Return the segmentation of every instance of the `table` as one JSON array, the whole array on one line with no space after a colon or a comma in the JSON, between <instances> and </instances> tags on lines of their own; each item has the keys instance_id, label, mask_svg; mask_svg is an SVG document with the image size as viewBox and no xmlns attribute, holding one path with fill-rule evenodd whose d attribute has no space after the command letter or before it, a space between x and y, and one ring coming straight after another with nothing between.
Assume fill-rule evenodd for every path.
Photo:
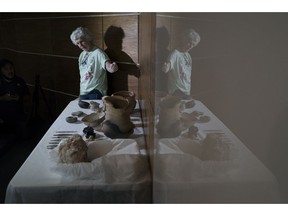
<instances>
[{"instance_id":1,"label":"table","mask_svg":"<svg viewBox=\"0 0 288 216\"><path fill-rule=\"evenodd\" d=\"M206 123L197 123L194 125L198 127L198 138L203 140L206 135L213 132L222 133L231 141L235 153L229 161L206 161L200 160L195 156L196 148L199 143L191 138L187 137L187 130L183 132L180 136L173 138L155 138L155 153L153 159L153 202L158 203L275 203L279 202L280 198L278 187L278 183L275 177L239 139L200 101L196 101L196 105L191 108L183 110L182 112L191 113L198 110L212 119Z\"/></svg>"},{"instance_id":2,"label":"table","mask_svg":"<svg viewBox=\"0 0 288 216\"><path fill-rule=\"evenodd\" d=\"M98 178L78 178L62 175L61 170L55 171L55 164L51 157L51 150L47 149L47 145L56 131L74 131L79 134L84 136L83 131L85 126L80 117L76 123L66 123L65 118L75 111L82 111L87 114L94 112L89 109L83 109L78 106L78 99L70 102L51 126L10 182L7 188L5 202L8 203L151 203L151 178L148 164L148 160L140 113L138 104L131 115L131 119L135 126L134 133L126 140L118 140L121 145L127 141L134 144L134 148L122 148L122 154L120 159L127 158L133 161L133 156L139 158L146 163L144 170L137 177L128 179L123 178L119 180L121 173L117 176L113 176L113 170L102 167L101 170L106 173ZM98 126L96 133L102 137L102 141L118 142L105 137ZM114 178L107 179L107 172ZM98 161L99 168L104 161ZM97 100L101 107L103 103ZM122 167L125 163L122 160ZM110 155L109 161L113 156ZM134 171L137 172L137 166ZM131 170L134 167L130 166Z\"/></svg>"}]
</instances>

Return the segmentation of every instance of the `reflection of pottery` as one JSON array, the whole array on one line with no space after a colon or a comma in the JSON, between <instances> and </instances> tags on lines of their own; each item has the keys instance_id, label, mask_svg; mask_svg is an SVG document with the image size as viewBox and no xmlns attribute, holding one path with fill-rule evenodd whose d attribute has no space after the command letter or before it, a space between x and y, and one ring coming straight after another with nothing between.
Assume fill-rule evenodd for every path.
<instances>
[{"instance_id":1,"label":"reflection of pottery","mask_svg":"<svg viewBox=\"0 0 288 216\"><path fill-rule=\"evenodd\" d=\"M231 145L229 139L228 141L224 134L210 133L209 133L203 141L202 146L202 160L224 161L230 159L231 151Z\"/></svg>"},{"instance_id":2,"label":"reflection of pottery","mask_svg":"<svg viewBox=\"0 0 288 216\"><path fill-rule=\"evenodd\" d=\"M159 105L162 100L167 94L166 92L156 91L155 92L155 109L158 115L158 113L160 108L159 109Z\"/></svg>"},{"instance_id":3,"label":"reflection of pottery","mask_svg":"<svg viewBox=\"0 0 288 216\"><path fill-rule=\"evenodd\" d=\"M163 98L159 106L160 107L159 114L159 121L156 127L157 127L157 131L159 135L163 138L165 137L168 138L176 137L180 135L182 130L180 118L181 116L180 109L181 103L181 99L177 97L173 96L165 96L167 97Z\"/></svg>"},{"instance_id":4,"label":"reflection of pottery","mask_svg":"<svg viewBox=\"0 0 288 216\"><path fill-rule=\"evenodd\" d=\"M129 104L128 108L127 108L129 113L132 113L136 105L135 93L131 91L120 91L113 93L112 96L119 96L123 97L128 100Z\"/></svg>"},{"instance_id":5,"label":"reflection of pottery","mask_svg":"<svg viewBox=\"0 0 288 216\"><path fill-rule=\"evenodd\" d=\"M105 120L102 124L102 128L101 129L107 137L114 139L115 138L124 138L128 137L133 133L134 125L131 121L130 118L130 114L128 109L126 108L130 105L129 104L128 100L118 96L106 96L102 97L103 102L105 105Z\"/></svg>"}]
</instances>

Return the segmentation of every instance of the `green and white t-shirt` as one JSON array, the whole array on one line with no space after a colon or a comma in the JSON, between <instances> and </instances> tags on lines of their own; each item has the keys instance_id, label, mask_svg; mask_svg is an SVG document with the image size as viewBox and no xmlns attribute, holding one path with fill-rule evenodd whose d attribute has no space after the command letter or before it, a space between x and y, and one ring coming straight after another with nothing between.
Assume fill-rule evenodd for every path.
<instances>
[{"instance_id":1,"label":"green and white t-shirt","mask_svg":"<svg viewBox=\"0 0 288 216\"><path fill-rule=\"evenodd\" d=\"M172 94L178 89L187 95L190 95L191 85L192 62L192 58L188 52L181 52L177 50L175 50L169 55L168 60L171 64L171 69L168 73L168 90L170 94Z\"/></svg>"},{"instance_id":2,"label":"green and white t-shirt","mask_svg":"<svg viewBox=\"0 0 288 216\"><path fill-rule=\"evenodd\" d=\"M106 95L107 91L107 77L105 68L105 64L108 59L109 61L109 57L100 49L96 47L91 51L89 52L84 51L80 54L79 59L80 81L80 95L84 95L95 89L99 90L102 94L102 95Z\"/></svg>"}]
</instances>

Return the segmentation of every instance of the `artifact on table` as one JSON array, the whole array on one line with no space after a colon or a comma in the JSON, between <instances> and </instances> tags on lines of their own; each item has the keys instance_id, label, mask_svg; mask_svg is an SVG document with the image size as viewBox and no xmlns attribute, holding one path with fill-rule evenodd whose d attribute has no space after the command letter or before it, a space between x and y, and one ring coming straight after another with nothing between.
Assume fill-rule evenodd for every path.
<instances>
[{"instance_id":1,"label":"artifact on table","mask_svg":"<svg viewBox=\"0 0 288 216\"><path fill-rule=\"evenodd\" d=\"M103 112L99 112L95 113L92 113L83 117L81 121L86 125L91 127L95 127L99 125L104 121L105 117L105 113Z\"/></svg>"},{"instance_id":2,"label":"artifact on table","mask_svg":"<svg viewBox=\"0 0 288 216\"><path fill-rule=\"evenodd\" d=\"M64 140L61 143L59 147L58 154L60 164L61 163L72 163L87 162L87 152L88 148L86 143L82 138L80 135L77 134Z\"/></svg>"},{"instance_id":3,"label":"artifact on table","mask_svg":"<svg viewBox=\"0 0 288 216\"><path fill-rule=\"evenodd\" d=\"M135 93L132 91L119 91L114 93L113 92L112 96L119 96L124 98L128 100L129 104L127 108L129 113L132 113L136 105Z\"/></svg>"},{"instance_id":4,"label":"artifact on table","mask_svg":"<svg viewBox=\"0 0 288 216\"><path fill-rule=\"evenodd\" d=\"M85 114L81 111L74 111L76 112L72 112L71 115L74 116L80 117L81 116Z\"/></svg>"},{"instance_id":5,"label":"artifact on table","mask_svg":"<svg viewBox=\"0 0 288 216\"><path fill-rule=\"evenodd\" d=\"M89 103L85 101L79 100L78 104L79 106L80 107L86 109L87 109L91 106L90 105Z\"/></svg>"},{"instance_id":6,"label":"artifact on table","mask_svg":"<svg viewBox=\"0 0 288 216\"><path fill-rule=\"evenodd\" d=\"M95 139L96 135L96 133L95 133L93 128L90 126L88 126L83 129L83 133L84 133L86 138L90 140L91 140Z\"/></svg>"},{"instance_id":7,"label":"artifact on table","mask_svg":"<svg viewBox=\"0 0 288 216\"><path fill-rule=\"evenodd\" d=\"M65 118L66 122L70 123L74 123L77 122L78 118L77 120L77 117L72 116L68 116L67 118L66 116L66 120Z\"/></svg>"},{"instance_id":8,"label":"artifact on table","mask_svg":"<svg viewBox=\"0 0 288 216\"><path fill-rule=\"evenodd\" d=\"M105 120L102 124L102 128L101 129L104 134L108 137L113 139L118 138L127 138L133 133L135 125L131 122L129 110L129 109L126 108L130 105L129 104L128 100L118 96L104 96L102 99L105 106Z\"/></svg>"},{"instance_id":9,"label":"artifact on table","mask_svg":"<svg viewBox=\"0 0 288 216\"><path fill-rule=\"evenodd\" d=\"M99 103L95 101L91 101L90 104L90 106L91 110L99 112L101 112L100 104Z\"/></svg>"}]
</instances>

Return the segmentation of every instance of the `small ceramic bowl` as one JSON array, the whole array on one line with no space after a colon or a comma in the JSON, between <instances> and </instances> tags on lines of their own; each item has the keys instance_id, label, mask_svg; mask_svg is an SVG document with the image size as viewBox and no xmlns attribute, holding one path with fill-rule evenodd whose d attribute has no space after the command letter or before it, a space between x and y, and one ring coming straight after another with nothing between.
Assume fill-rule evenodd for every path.
<instances>
[{"instance_id":1,"label":"small ceramic bowl","mask_svg":"<svg viewBox=\"0 0 288 216\"><path fill-rule=\"evenodd\" d=\"M188 101L184 104L184 105L186 109L193 108L196 104L194 100L190 100Z\"/></svg>"},{"instance_id":2,"label":"small ceramic bowl","mask_svg":"<svg viewBox=\"0 0 288 216\"><path fill-rule=\"evenodd\" d=\"M74 111L76 112L72 112L71 115L74 116L79 117L85 114L81 111Z\"/></svg>"},{"instance_id":3,"label":"small ceramic bowl","mask_svg":"<svg viewBox=\"0 0 288 216\"><path fill-rule=\"evenodd\" d=\"M78 103L79 107L86 109L89 108L90 104L90 103L80 100L79 101Z\"/></svg>"},{"instance_id":4,"label":"small ceramic bowl","mask_svg":"<svg viewBox=\"0 0 288 216\"><path fill-rule=\"evenodd\" d=\"M66 116L66 122L71 123L75 123L77 121L77 117L72 116L68 116L67 118Z\"/></svg>"},{"instance_id":5,"label":"small ceramic bowl","mask_svg":"<svg viewBox=\"0 0 288 216\"><path fill-rule=\"evenodd\" d=\"M95 127L97 126L104 121L105 117L105 113L104 112L101 112L97 113L92 113L82 118L82 122L86 125L91 127Z\"/></svg>"}]
</instances>

